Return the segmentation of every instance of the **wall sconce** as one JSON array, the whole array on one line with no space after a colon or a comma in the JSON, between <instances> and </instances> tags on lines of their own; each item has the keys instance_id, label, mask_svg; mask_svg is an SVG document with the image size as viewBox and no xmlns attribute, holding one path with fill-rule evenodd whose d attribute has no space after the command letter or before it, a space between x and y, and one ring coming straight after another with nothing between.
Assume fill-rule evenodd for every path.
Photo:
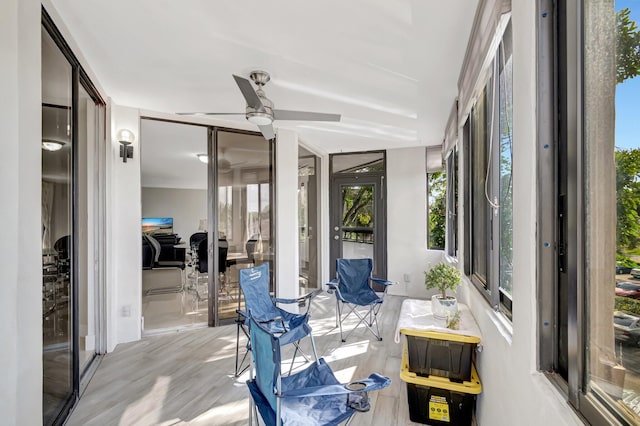
<instances>
[{"instance_id":1,"label":"wall sconce","mask_svg":"<svg viewBox=\"0 0 640 426\"><path fill-rule=\"evenodd\" d=\"M128 158L133 158L133 148L132 144L135 140L135 135L130 130L126 129L121 129L118 133L117 137L120 144L121 144L120 149L120 157L123 158L123 162L126 163Z\"/></svg>"}]
</instances>

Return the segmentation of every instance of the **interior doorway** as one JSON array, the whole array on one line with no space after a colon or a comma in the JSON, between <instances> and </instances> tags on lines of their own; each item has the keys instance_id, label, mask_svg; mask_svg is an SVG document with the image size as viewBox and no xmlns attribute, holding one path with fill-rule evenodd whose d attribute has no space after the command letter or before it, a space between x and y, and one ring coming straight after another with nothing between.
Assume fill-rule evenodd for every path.
<instances>
[{"instance_id":1,"label":"interior doorway","mask_svg":"<svg viewBox=\"0 0 640 426\"><path fill-rule=\"evenodd\" d=\"M207 160L208 128L205 126L143 118L140 125L141 196L142 298L143 334L162 332L166 330L204 326L208 323L207 284L207 246L205 241L202 246L204 253L203 260L200 244L208 230L208 181Z\"/></svg>"},{"instance_id":2,"label":"interior doorway","mask_svg":"<svg viewBox=\"0 0 640 426\"><path fill-rule=\"evenodd\" d=\"M335 262L337 258L372 258L374 267L373 275L380 278L386 278L386 187L385 183L386 171L385 152L375 152L340 154L335 154L330 157L331 188L330 199L330 255L331 276L335 276Z\"/></svg>"}]
</instances>

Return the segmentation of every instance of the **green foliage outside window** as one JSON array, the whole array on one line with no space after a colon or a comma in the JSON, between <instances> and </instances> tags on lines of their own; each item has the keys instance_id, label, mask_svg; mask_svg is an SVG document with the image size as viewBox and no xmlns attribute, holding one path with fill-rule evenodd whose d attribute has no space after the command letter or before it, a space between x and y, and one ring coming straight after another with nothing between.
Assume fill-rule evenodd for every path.
<instances>
[{"instance_id":1,"label":"green foliage outside window","mask_svg":"<svg viewBox=\"0 0 640 426\"><path fill-rule=\"evenodd\" d=\"M344 214L342 219L343 226L348 227L372 227L373 207L373 186L368 185L360 187L345 187L343 190L343 210Z\"/></svg>"},{"instance_id":2,"label":"green foliage outside window","mask_svg":"<svg viewBox=\"0 0 640 426\"><path fill-rule=\"evenodd\" d=\"M617 83L621 83L627 79L640 75L640 32L635 21L630 20L630 10L626 8L621 10L617 14L617 42L616 55L617 77Z\"/></svg>"},{"instance_id":3,"label":"green foliage outside window","mask_svg":"<svg viewBox=\"0 0 640 426\"><path fill-rule=\"evenodd\" d=\"M445 247L446 215L446 173L443 171L428 174L428 200L429 206L428 210L429 214L428 221L428 238L429 248L434 249L442 249Z\"/></svg>"}]
</instances>

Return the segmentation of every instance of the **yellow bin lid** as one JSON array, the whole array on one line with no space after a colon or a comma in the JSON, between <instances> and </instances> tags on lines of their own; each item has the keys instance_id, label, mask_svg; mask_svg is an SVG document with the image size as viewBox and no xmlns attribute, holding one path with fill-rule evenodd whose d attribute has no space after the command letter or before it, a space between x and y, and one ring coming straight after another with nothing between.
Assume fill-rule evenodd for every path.
<instances>
[{"instance_id":1,"label":"yellow bin lid","mask_svg":"<svg viewBox=\"0 0 640 426\"><path fill-rule=\"evenodd\" d=\"M400 329L400 333L409 336L413 336L422 337L441 340L445 340L464 343L474 343L476 344L480 342L480 338L476 336L470 336L462 334L456 333L449 333L441 331L433 330L424 330L405 328Z\"/></svg>"},{"instance_id":2,"label":"yellow bin lid","mask_svg":"<svg viewBox=\"0 0 640 426\"><path fill-rule=\"evenodd\" d=\"M448 390L462 393L475 394L480 394L482 390L481 383L476 370L475 365L472 364L471 373L471 380L460 383L451 381L449 378L432 375L425 377L419 376L415 373L409 371L407 349L407 345L405 341L403 352L400 374L400 377L404 382L425 386Z\"/></svg>"}]
</instances>

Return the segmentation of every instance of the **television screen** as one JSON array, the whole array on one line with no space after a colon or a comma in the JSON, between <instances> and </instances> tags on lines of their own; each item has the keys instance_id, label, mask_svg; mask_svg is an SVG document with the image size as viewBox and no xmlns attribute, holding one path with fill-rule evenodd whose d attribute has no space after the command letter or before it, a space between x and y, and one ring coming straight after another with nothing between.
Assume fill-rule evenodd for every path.
<instances>
[{"instance_id":1,"label":"television screen","mask_svg":"<svg viewBox=\"0 0 640 426\"><path fill-rule=\"evenodd\" d=\"M173 218L157 218L142 218L142 232L148 234L173 234Z\"/></svg>"}]
</instances>

